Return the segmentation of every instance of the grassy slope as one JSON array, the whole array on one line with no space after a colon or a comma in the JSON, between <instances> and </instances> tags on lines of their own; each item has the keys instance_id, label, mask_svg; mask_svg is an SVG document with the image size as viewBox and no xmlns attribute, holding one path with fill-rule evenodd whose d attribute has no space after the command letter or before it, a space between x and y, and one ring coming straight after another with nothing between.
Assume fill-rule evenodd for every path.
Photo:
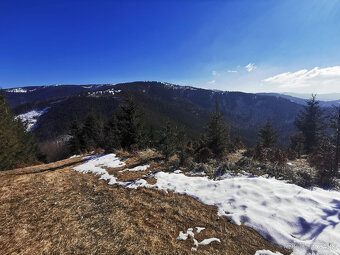
<instances>
[{"instance_id":1,"label":"grassy slope","mask_svg":"<svg viewBox=\"0 0 340 255\"><path fill-rule=\"evenodd\" d=\"M9 171L0 172L0 248L1 254L154 254L191 254L192 240L182 241L176 241L179 231L185 231L190 227L206 227L206 229L196 236L199 242L205 238L215 237L221 239L221 244L214 243L204 247L199 247L198 254L254 254L256 250L266 249L274 251L279 251L285 254L290 254L281 248L269 243L253 230L246 227L233 225L225 219L217 216L216 207L204 205L189 197L150 189L141 189L133 190L120 187L107 185L106 181L99 181L97 176L75 172L70 169L79 163L79 157L45 165ZM148 161L144 156L125 159L128 167ZM139 173L124 172L129 176L116 176L122 180L135 179ZM155 162L149 162L154 169L163 168ZM117 170L109 169L111 173L117 173Z\"/></svg>"}]
</instances>

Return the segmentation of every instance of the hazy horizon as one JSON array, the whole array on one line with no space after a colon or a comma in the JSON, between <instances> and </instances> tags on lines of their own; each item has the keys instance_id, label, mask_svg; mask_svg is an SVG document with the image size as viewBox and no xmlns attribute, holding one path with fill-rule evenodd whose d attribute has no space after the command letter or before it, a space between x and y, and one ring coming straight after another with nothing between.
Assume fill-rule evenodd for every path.
<instances>
[{"instance_id":1,"label":"hazy horizon","mask_svg":"<svg viewBox=\"0 0 340 255\"><path fill-rule=\"evenodd\" d=\"M161 83L167 83L171 84L185 87L186 86L211 90L222 91L235 92L252 93L256 94L267 93L265 94L277 93L285 95L287 95L304 99L308 99L310 98L312 94L316 94L320 101L327 101L340 100L340 93L335 92L331 93L299 93L286 91L284 92L266 92L260 91L256 92L252 92L237 90L223 90L211 88L204 88L197 86L181 84L173 84L173 83L158 81ZM120 83L87 83L85 84L48 84L38 85L22 86L3 88L0 85L0 89L12 89L30 87L34 87L55 86L83 86L94 85L107 84L116 85ZM127 82L123 82L121 83L140 82L151 82L149 81L131 81Z\"/></svg>"}]
</instances>

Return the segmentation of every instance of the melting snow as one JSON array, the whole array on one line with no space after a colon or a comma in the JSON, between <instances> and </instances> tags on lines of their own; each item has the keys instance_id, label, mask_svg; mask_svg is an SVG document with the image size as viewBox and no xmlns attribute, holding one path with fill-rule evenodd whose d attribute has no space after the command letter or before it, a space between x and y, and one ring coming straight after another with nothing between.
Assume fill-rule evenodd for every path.
<instances>
[{"instance_id":1,"label":"melting snow","mask_svg":"<svg viewBox=\"0 0 340 255\"><path fill-rule=\"evenodd\" d=\"M188 228L187 232L185 233L184 234L181 230L179 234L179 236L175 239L180 240L187 240L189 236L194 237L194 235L193 228Z\"/></svg>"},{"instance_id":2,"label":"melting snow","mask_svg":"<svg viewBox=\"0 0 340 255\"><path fill-rule=\"evenodd\" d=\"M293 250L294 255L316 254L323 255L340 255L340 193L335 191L329 191L317 188L310 190L272 178L240 176L221 180L212 180L205 177L189 177L179 173L172 173L158 172L151 175L157 180L156 184L148 184L146 180L140 179L130 183L117 182L114 176L110 175L100 166L119 167L125 165L113 154L92 158L87 162L73 169L85 173L93 173L101 175L100 179L108 180L110 184L124 185L129 188L145 187L174 192L191 196L205 204L218 206L218 215L229 218L237 225L243 224L253 228L268 240ZM182 233L182 237L192 234L190 232ZM197 249L198 241L193 250Z\"/></svg>"},{"instance_id":3,"label":"melting snow","mask_svg":"<svg viewBox=\"0 0 340 255\"><path fill-rule=\"evenodd\" d=\"M197 231L196 229L196 232L199 233L205 229L204 227L196 227Z\"/></svg>"},{"instance_id":4,"label":"melting snow","mask_svg":"<svg viewBox=\"0 0 340 255\"><path fill-rule=\"evenodd\" d=\"M193 231L193 228L188 228L187 232L185 233L182 231L180 231L178 237L175 239L180 240L186 240L190 237L189 236L193 238L194 245L195 246L191 248L191 251L197 251L197 249L199 245L204 246L208 245L213 242L217 242L219 243L221 242L220 239L216 238L212 238L204 239L203 241L199 242L194 238L195 234ZM205 229L205 228L200 227L196 227L196 233L200 233L201 231Z\"/></svg>"},{"instance_id":5,"label":"melting snow","mask_svg":"<svg viewBox=\"0 0 340 255\"><path fill-rule=\"evenodd\" d=\"M255 255L281 255L283 254L279 252L275 252L275 253L268 250L258 250L260 251L256 251Z\"/></svg>"},{"instance_id":6,"label":"melting snow","mask_svg":"<svg viewBox=\"0 0 340 255\"><path fill-rule=\"evenodd\" d=\"M141 166L137 166L133 168L128 168L120 171L118 172L133 171L143 171L147 170L150 166L151 165L143 165Z\"/></svg>"},{"instance_id":7,"label":"melting snow","mask_svg":"<svg viewBox=\"0 0 340 255\"><path fill-rule=\"evenodd\" d=\"M13 88L15 89L10 89L5 92L18 93L27 93L27 90L20 88Z\"/></svg>"},{"instance_id":8,"label":"melting snow","mask_svg":"<svg viewBox=\"0 0 340 255\"><path fill-rule=\"evenodd\" d=\"M37 122L40 116L47 112L49 108L50 107L48 107L44 109L39 111L37 110L33 110L23 114L17 115L16 118L19 118L22 122L27 123L27 130L30 131L34 129Z\"/></svg>"},{"instance_id":9,"label":"melting snow","mask_svg":"<svg viewBox=\"0 0 340 255\"><path fill-rule=\"evenodd\" d=\"M101 155L88 157L87 160L89 160L85 163L73 168L75 170L82 173L92 173L96 175L100 175L100 179L105 180L109 182L109 184L119 184L116 180L116 178L108 173L103 167L107 167L114 168L121 167L125 165L125 163L121 161L117 158L115 154L109 154L103 156Z\"/></svg>"},{"instance_id":10,"label":"melting snow","mask_svg":"<svg viewBox=\"0 0 340 255\"><path fill-rule=\"evenodd\" d=\"M208 245L213 242L219 242L219 243L221 242L220 239L216 238L207 238L209 239L205 239L199 243L197 244L200 245L204 245L202 246Z\"/></svg>"}]
</instances>

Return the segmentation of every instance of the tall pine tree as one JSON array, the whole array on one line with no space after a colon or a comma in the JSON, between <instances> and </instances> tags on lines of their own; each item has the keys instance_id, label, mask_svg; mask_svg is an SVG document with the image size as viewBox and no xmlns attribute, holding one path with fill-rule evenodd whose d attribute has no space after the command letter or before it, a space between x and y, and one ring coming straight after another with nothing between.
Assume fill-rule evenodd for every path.
<instances>
[{"instance_id":1,"label":"tall pine tree","mask_svg":"<svg viewBox=\"0 0 340 255\"><path fill-rule=\"evenodd\" d=\"M259 145L263 148L272 148L276 146L278 138L277 133L274 129L272 124L268 119L267 122L263 125L259 131L258 135L259 139Z\"/></svg>"},{"instance_id":2,"label":"tall pine tree","mask_svg":"<svg viewBox=\"0 0 340 255\"><path fill-rule=\"evenodd\" d=\"M167 160L173 155L177 152L182 152L181 150L182 148L183 150L186 139L185 133L176 126L169 121L166 121L166 122L161 128L159 132L159 137L157 146Z\"/></svg>"},{"instance_id":3,"label":"tall pine tree","mask_svg":"<svg viewBox=\"0 0 340 255\"><path fill-rule=\"evenodd\" d=\"M0 89L0 145L0 170L10 169L14 168L20 164L32 164L36 159L36 147L33 135L26 130L26 126L18 119L14 118L14 116L10 110L9 106L6 100L4 92Z\"/></svg>"},{"instance_id":4,"label":"tall pine tree","mask_svg":"<svg viewBox=\"0 0 340 255\"><path fill-rule=\"evenodd\" d=\"M225 121L223 114L219 110L219 105L216 101L215 112L211 113L209 122L208 123L201 139L201 143L202 147L206 147L210 149L216 157L220 157L225 152L229 149L230 142L229 131L229 127Z\"/></svg>"},{"instance_id":5,"label":"tall pine tree","mask_svg":"<svg viewBox=\"0 0 340 255\"><path fill-rule=\"evenodd\" d=\"M74 120L71 124L69 135L71 136L70 141L69 139L68 144L69 152L72 154L77 154L81 153L81 149L82 149L81 145L82 137L81 139L82 130L78 121Z\"/></svg>"},{"instance_id":6,"label":"tall pine tree","mask_svg":"<svg viewBox=\"0 0 340 255\"><path fill-rule=\"evenodd\" d=\"M333 109L333 111L330 117L330 126L334 131L333 139L335 147L334 158L334 173L335 175L339 175L339 170L340 150L340 106L335 106Z\"/></svg>"},{"instance_id":7,"label":"tall pine tree","mask_svg":"<svg viewBox=\"0 0 340 255\"><path fill-rule=\"evenodd\" d=\"M135 100L131 94L126 99L126 103L121 106L118 114L117 115L117 123L119 134L120 139L120 143L123 148L128 150L132 149L132 146L136 146L142 149L146 144L146 132L144 120L144 115L140 107Z\"/></svg>"},{"instance_id":8,"label":"tall pine tree","mask_svg":"<svg viewBox=\"0 0 340 255\"><path fill-rule=\"evenodd\" d=\"M84 125L82 129L81 141L81 145L83 150L87 150L96 148L103 147L104 143L104 127L105 119L102 113L98 110L94 110L90 111L85 121Z\"/></svg>"},{"instance_id":9,"label":"tall pine tree","mask_svg":"<svg viewBox=\"0 0 340 255\"><path fill-rule=\"evenodd\" d=\"M107 152L113 152L115 148L116 149L120 148L119 132L118 127L117 119L116 115L112 115L112 116L106 124L104 130L105 138L104 147Z\"/></svg>"},{"instance_id":10,"label":"tall pine tree","mask_svg":"<svg viewBox=\"0 0 340 255\"><path fill-rule=\"evenodd\" d=\"M298 115L295 121L295 124L299 131L303 134L304 138L304 148L307 154L315 152L320 144L321 138L322 138L325 127L323 115L323 112L320 106L318 101L316 99L316 95L312 95L311 99L307 101L307 105L305 106L303 111Z\"/></svg>"}]
</instances>

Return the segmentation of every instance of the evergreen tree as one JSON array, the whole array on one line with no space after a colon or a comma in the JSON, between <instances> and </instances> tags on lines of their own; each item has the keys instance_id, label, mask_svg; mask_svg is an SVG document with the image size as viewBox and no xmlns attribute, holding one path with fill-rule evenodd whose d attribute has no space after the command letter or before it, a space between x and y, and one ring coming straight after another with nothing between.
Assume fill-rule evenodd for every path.
<instances>
[{"instance_id":1,"label":"evergreen tree","mask_svg":"<svg viewBox=\"0 0 340 255\"><path fill-rule=\"evenodd\" d=\"M92 110L88 115L83 126L82 131L81 139L82 149L85 150L102 147L104 143L104 118L101 112L97 110Z\"/></svg>"},{"instance_id":2,"label":"evergreen tree","mask_svg":"<svg viewBox=\"0 0 340 255\"><path fill-rule=\"evenodd\" d=\"M219 110L219 106L216 101L215 112L211 113L209 122L208 123L201 139L201 143L202 147L208 147L217 158L223 155L223 153L229 149L230 140L229 135L229 127L226 123L223 115Z\"/></svg>"},{"instance_id":3,"label":"evergreen tree","mask_svg":"<svg viewBox=\"0 0 340 255\"><path fill-rule=\"evenodd\" d=\"M319 183L319 184L326 185L332 185L333 179L335 177L334 166L334 145L332 142L332 138L326 135L321 137L319 142L318 149L318 150L309 155L308 160L309 164L317 169L317 179Z\"/></svg>"},{"instance_id":4,"label":"evergreen tree","mask_svg":"<svg viewBox=\"0 0 340 255\"><path fill-rule=\"evenodd\" d=\"M104 129L105 137L104 147L107 152L113 152L114 149L120 148L119 133L117 122L117 118L116 115L113 115L106 124Z\"/></svg>"},{"instance_id":5,"label":"evergreen tree","mask_svg":"<svg viewBox=\"0 0 340 255\"><path fill-rule=\"evenodd\" d=\"M292 158L296 158L294 157L300 158L304 151L305 138L302 132L298 132L300 133L293 134L290 138L290 142L289 151L294 154L293 155Z\"/></svg>"},{"instance_id":6,"label":"evergreen tree","mask_svg":"<svg viewBox=\"0 0 340 255\"><path fill-rule=\"evenodd\" d=\"M333 111L330 117L330 127L334 130L334 134L333 138L335 147L334 150L334 166L333 168L336 176L337 175L339 174L339 169L340 149L340 106L335 106L333 109Z\"/></svg>"},{"instance_id":7,"label":"evergreen tree","mask_svg":"<svg viewBox=\"0 0 340 255\"><path fill-rule=\"evenodd\" d=\"M186 140L186 138L185 133L176 126L171 123L170 121L166 121L166 122L161 128L159 134L158 147L167 160L173 155L178 152L184 153L183 148L184 150L184 144Z\"/></svg>"},{"instance_id":8,"label":"evergreen tree","mask_svg":"<svg viewBox=\"0 0 340 255\"><path fill-rule=\"evenodd\" d=\"M82 130L80 126L78 121L73 121L70 128L70 132L69 134L71 137L68 143L69 150L71 154L77 154L81 152L81 145L82 137L81 139Z\"/></svg>"},{"instance_id":9,"label":"evergreen tree","mask_svg":"<svg viewBox=\"0 0 340 255\"><path fill-rule=\"evenodd\" d=\"M309 154L317 150L320 143L321 138L322 138L325 127L323 116L323 111L322 111L318 101L316 99L316 95L312 95L311 99L307 101L307 105L305 106L303 111L298 115L295 121L295 124L299 131L303 134L304 138L304 148L308 155Z\"/></svg>"},{"instance_id":10,"label":"evergreen tree","mask_svg":"<svg viewBox=\"0 0 340 255\"><path fill-rule=\"evenodd\" d=\"M267 122L263 125L259 131L258 135L259 139L259 145L263 148L272 148L276 146L278 138L277 133L274 129L270 121L268 119Z\"/></svg>"},{"instance_id":11,"label":"evergreen tree","mask_svg":"<svg viewBox=\"0 0 340 255\"><path fill-rule=\"evenodd\" d=\"M0 145L0 170L11 169L16 167L20 163L25 164L29 164L33 163L36 159L36 146L33 135L26 130L26 126L18 119L15 119L11 111L7 102L4 94L2 90L0 90Z\"/></svg>"},{"instance_id":12,"label":"evergreen tree","mask_svg":"<svg viewBox=\"0 0 340 255\"><path fill-rule=\"evenodd\" d=\"M137 146L141 148L145 147L146 143L146 131L144 121L144 115L140 107L131 95L126 98L126 103L120 107L120 111L117 115L117 124L119 133L120 141L121 146L125 149L131 150L131 146Z\"/></svg>"}]
</instances>

